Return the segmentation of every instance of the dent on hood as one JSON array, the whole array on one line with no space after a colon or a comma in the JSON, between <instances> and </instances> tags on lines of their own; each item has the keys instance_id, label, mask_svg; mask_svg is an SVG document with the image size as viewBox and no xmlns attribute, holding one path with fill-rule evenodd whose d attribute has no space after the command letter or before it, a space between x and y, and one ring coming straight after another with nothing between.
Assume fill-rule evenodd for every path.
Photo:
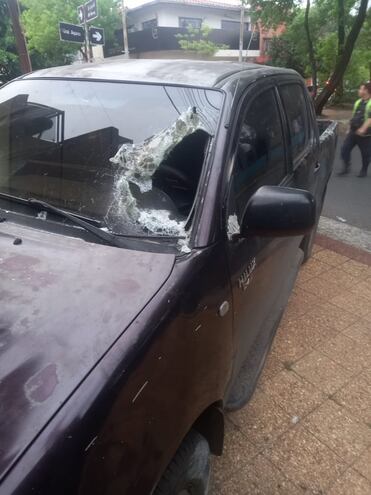
<instances>
[{"instance_id":1,"label":"dent on hood","mask_svg":"<svg viewBox=\"0 0 371 495\"><path fill-rule=\"evenodd\" d=\"M130 187L130 183L136 185L142 194L152 190L152 177L162 162L177 145L186 137L198 130L205 130L195 108L189 108L188 110L180 114L176 121L169 127L138 144L123 144L114 157L109 160L119 166L114 185L114 198L107 214L108 222L111 216L125 223L130 223L146 229L150 232L164 235L185 236L185 221L181 221L171 218L171 212L165 209L140 209Z\"/></svg>"}]
</instances>

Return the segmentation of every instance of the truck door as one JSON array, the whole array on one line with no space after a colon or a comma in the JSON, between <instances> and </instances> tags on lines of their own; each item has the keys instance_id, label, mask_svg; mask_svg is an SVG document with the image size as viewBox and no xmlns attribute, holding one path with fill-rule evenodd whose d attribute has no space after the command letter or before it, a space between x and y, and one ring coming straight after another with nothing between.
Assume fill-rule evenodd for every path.
<instances>
[{"instance_id":1,"label":"truck door","mask_svg":"<svg viewBox=\"0 0 371 495\"><path fill-rule=\"evenodd\" d=\"M252 355L254 360L254 348L262 343L267 347L286 304L301 260L299 250L300 238L264 238L253 235L243 239L236 239L232 234L240 222L247 203L254 192L263 185L275 185L290 186L292 182L292 175L289 168L286 146L286 138L277 90L272 84L263 90L259 89L247 94L240 108L236 130L233 139L231 159L232 163L227 204L228 239L226 248L228 257L233 295L235 343L234 377L236 377L241 367Z\"/></svg>"},{"instance_id":2,"label":"truck door","mask_svg":"<svg viewBox=\"0 0 371 495\"><path fill-rule=\"evenodd\" d=\"M325 168L321 166L319 159L318 135L316 133L316 125L313 107L309 102L306 88L298 81L292 80L281 84L278 87L283 106L287 124L289 160L293 173L292 183L294 187L305 189L310 191L316 199L317 206L321 203L323 191L319 191L319 186L321 183L325 184L325 178L320 177Z\"/></svg>"},{"instance_id":3,"label":"truck door","mask_svg":"<svg viewBox=\"0 0 371 495\"><path fill-rule=\"evenodd\" d=\"M293 187L309 190L316 199L316 218L318 223L320 217L327 181L326 175L329 168L327 161L328 157L319 155L319 140L316 120L313 106L310 102L308 93L301 81L289 78L285 81L280 81L278 88L285 116L288 136L288 147L289 165L292 171L292 183ZM314 241L316 231L315 227L311 234L305 237L301 246L305 252L306 256L310 255L311 247Z\"/></svg>"}]
</instances>

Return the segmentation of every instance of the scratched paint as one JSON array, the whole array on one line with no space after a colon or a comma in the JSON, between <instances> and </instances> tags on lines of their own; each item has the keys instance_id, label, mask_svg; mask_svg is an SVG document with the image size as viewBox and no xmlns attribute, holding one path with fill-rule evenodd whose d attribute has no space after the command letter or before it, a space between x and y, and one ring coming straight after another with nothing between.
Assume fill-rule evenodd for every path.
<instances>
[{"instance_id":1,"label":"scratched paint","mask_svg":"<svg viewBox=\"0 0 371 495\"><path fill-rule=\"evenodd\" d=\"M26 383L24 387L26 397L28 398L29 402L33 405L43 402L49 398L53 393L58 384L57 368L55 364L49 364L30 378Z\"/></svg>"},{"instance_id":2,"label":"scratched paint","mask_svg":"<svg viewBox=\"0 0 371 495\"><path fill-rule=\"evenodd\" d=\"M150 382L146 381L138 391L132 400L132 403L136 403L135 402L141 394L145 388L148 384Z\"/></svg>"}]
</instances>

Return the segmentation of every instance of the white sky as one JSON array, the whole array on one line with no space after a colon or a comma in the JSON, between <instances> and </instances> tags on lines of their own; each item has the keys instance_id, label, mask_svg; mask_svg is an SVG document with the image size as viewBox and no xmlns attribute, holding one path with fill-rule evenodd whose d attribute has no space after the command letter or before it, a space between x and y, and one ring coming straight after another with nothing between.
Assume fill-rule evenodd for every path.
<instances>
[{"instance_id":1,"label":"white sky","mask_svg":"<svg viewBox=\"0 0 371 495\"><path fill-rule=\"evenodd\" d=\"M125 0L125 5L129 8L131 8L147 3L152 0ZM219 3L226 3L235 4L239 3L238 0L221 0ZM213 0L216 4L217 2L218 4L218 0Z\"/></svg>"}]
</instances>

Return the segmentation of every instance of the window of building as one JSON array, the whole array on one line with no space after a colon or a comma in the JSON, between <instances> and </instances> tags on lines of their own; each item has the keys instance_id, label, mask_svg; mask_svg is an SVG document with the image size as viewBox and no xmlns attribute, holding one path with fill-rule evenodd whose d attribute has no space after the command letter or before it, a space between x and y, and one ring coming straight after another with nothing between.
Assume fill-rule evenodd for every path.
<instances>
[{"instance_id":1,"label":"window of building","mask_svg":"<svg viewBox=\"0 0 371 495\"><path fill-rule=\"evenodd\" d=\"M272 39L270 38L264 38L263 41L263 52L264 54L268 54L271 48L272 44Z\"/></svg>"},{"instance_id":2,"label":"window of building","mask_svg":"<svg viewBox=\"0 0 371 495\"><path fill-rule=\"evenodd\" d=\"M153 18L155 19L148 20L143 22L142 24L142 28L143 30L148 29L152 29L157 27L157 18Z\"/></svg>"},{"instance_id":3,"label":"window of building","mask_svg":"<svg viewBox=\"0 0 371 495\"><path fill-rule=\"evenodd\" d=\"M236 211L240 221L248 200L253 193L262 185L279 185L286 175L286 159L281 120L273 88L264 92L256 97L247 109L240 131L237 144L236 162L233 177L233 193Z\"/></svg>"},{"instance_id":4,"label":"window of building","mask_svg":"<svg viewBox=\"0 0 371 495\"><path fill-rule=\"evenodd\" d=\"M202 19L200 18L183 17L179 17L179 27L181 28L185 28L192 27L190 28L200 29L202 25Z\"/></svg>"},{"instance_id":5,"label":"window of building","mask_svg":"<svg viewBox=\"0 0 371 495\"><path fill-rule=\"evenodd\" d=\"M290 131L290 143L293 160L304 151L308 138L308 131L307 108L304 95L304 88L298 84L288 84L280 87L280 93L284 104Z\"/></svg>"},{"instance_id":6,"label":"window of building","mask_svg":"<svg viewBox=\"0 0 371 495\"><path fill-rule=\"evenodd\" d=\"M240 27L240 21L222 20L221 22L221 29L225 30L234 31L239 31ZM245 32L249 31L250 27L250 23L246 22L244 24L244 28Z\"/></svg>"}]
</instances>

